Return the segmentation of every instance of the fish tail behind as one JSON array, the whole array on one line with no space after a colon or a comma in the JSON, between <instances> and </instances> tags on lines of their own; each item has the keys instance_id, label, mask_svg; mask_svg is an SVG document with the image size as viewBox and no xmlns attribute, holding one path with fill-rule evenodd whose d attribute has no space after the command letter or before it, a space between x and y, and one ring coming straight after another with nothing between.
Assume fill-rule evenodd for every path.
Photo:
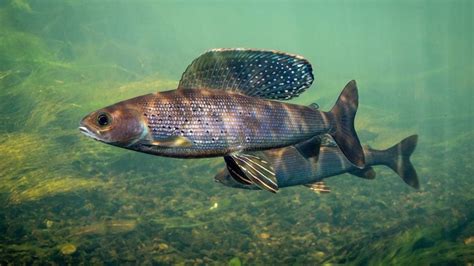
<instances>
[{"instance_id":1,"label":"fish tail behind","mask_svg":"<svg viewBox=\"0 0 474 266\"><path fill-rule=\"evenodd\" d=\"M354 127L354 121L358 106L358 92L356 82L352 79L345 87L341 93L336 103L330 112L334 118L335 122L335 127L330 134L348 160L359 168L363 168L365 164L365 159L362 147Z\"/></svg>"},{"instance_id":2,"label":"fish tail behind","mask_svg":"<svg viewBox=\"0 0 474 266\"><path fill-rule=\"evenodd\" d=\"M416 170L410 160L410 157L414 151L417 145L418 135L413 135L404 139L399 143L381 152L383 152L389 155L386 161L386 165L398 174L403 180L407 184L415 189L419 189L419 182Z\"/></svg>"}]
</instances>

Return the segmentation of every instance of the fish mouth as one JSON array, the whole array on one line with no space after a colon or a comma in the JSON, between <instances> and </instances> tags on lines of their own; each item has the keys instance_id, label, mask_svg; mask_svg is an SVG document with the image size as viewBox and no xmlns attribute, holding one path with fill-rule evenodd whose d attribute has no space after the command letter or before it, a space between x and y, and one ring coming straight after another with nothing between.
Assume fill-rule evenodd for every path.
<instances>
[{"instance_id":1,"label":"fish mouth","mask_svg":"<svg viewBox=\"0 0 474 266\"><path fill-rule=\"evenodd\" d=\"M82 126L79 127L80 132L87 136L88 137L93 138L95 140L99 141L101 140L97 138L95 134L86 127Z\"/></svg>"}]
</instances>

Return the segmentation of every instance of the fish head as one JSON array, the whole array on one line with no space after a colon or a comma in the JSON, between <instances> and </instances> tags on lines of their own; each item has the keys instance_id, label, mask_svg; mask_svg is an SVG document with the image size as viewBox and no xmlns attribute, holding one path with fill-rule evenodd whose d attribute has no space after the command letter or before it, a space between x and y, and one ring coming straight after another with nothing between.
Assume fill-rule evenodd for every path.
<instances>
[{"instance_id":1,"label":"fish head","mask_svg":"<svg viewBox=\"0 0 474 266\"><path fill-rule=\"evenodd\" d=\"M137 109L122 103L120 103L100 109L89 114L81 120L79 130L87 136L99 141L116 146L127 147L136 143L148 135L148 128L146 122L141 114Z\"/></svg>"}]
</instances>

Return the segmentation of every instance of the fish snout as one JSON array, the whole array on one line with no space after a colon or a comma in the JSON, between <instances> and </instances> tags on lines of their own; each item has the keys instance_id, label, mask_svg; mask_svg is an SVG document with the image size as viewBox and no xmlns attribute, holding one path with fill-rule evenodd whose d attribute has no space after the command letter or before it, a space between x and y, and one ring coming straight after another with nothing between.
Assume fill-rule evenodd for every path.
<instances>
[{"instance_id":1,"label":"fish snout","mask_svg":"<svg viewBox=\"0 0 474 266\"><path fill-rule=\"evenodd\" d=\"M90 128L88 125L88 117L84 117L80 122L78 128L80 132L88 137L92 138L96 140L99 140L98 136L96 131L91 129Z\"/></svg>"},{"instance_id":2,"label":"fish snout","mask_svg":"<svg viewBox=\"0 0 474 266\"><path fill-rule=\"evenodd\" d=\"M86 134L90 134L90 132L87 128L83 126L79 126L79 128L78 128L81 133Z\"/></svg>"},{"instance_id":3,"label":"fish snout","mask_svg":"<svg viewBox=\"0 0 474 266\"><path fill-rule=\"evenodd\" d=\"M95 134L90 130L86 127L81 125L78 129L79 129L79 131L88 137L90 137L96 140L99 140Z\"/></svg>"}]
</instances>

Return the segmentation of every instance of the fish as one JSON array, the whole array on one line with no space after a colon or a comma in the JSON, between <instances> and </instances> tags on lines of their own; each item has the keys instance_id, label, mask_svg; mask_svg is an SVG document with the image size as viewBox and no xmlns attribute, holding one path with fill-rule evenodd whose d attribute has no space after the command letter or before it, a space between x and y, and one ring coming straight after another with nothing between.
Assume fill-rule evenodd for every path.
<instances>
[{"instance_id":1,"label":"fish","mask_svg":"<svg viewBox=\"0 0 474 266\"><path fill-rule=\"evenodd\" d=\"M319 192L330 192L330 188L324 183L324 179L341 174L348 173L366 179L374 179L376 174L372 166L380 165L384 165L390 168L397 173L406 184L415 189L419 189L420 186L416 170L410 160L410 158L416 147L418 139L418 135L411 135L395 145L385 150L379 150L371 148L368 145L363 147L366 160L366 166L362 169L357 167L347 160L337 145L331 140L327 141L327 137L318 136L308 141L295 145L283 148L269 150L261 152L260 156L272 164L276 174L277 183L279 188L302 185ZM243 173L234 168L232 164L227 164L215 177L215 181L229 187L256 190L263 189L260 185L254 183ZM277 192L272 190L266 189L272 192Z\"/></svg>"},{"instance_id":2,"label":"fish","mask_svg":"<svg viewBox=\"0 0 474 266\"><path fill-rule=\"evenodd\" d=\"M206 52L194 60L183 73L177 89L147 94L119 102L86 115L80 122L79 130L87 136L104 143L135 151L161 156L180 158L200 158L226 156L227 160L232 160L257 182L274 186L274 172L271 166L266 166L264 160L255 156L247 156L247 152L286 147L309 139L317 135L329 133L339 145L344 155L355 165L362 168L365 162L362 147L354 128L354 120L358 105L358 89L354 80L349 82L343 90L333 108L326 113L311 106L305 106L282 102L298 96L312 85L314 78L312 65L302 56L276 51L235 48L233 49L214 49Z\"/></svg>"}]
</instances>

